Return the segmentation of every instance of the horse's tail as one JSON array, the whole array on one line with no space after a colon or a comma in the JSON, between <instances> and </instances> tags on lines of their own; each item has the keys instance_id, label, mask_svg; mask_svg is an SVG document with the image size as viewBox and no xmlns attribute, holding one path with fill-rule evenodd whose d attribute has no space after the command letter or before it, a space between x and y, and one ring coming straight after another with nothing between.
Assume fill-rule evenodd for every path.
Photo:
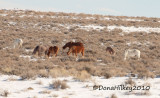
<instances>
[{"instance_id":1,"label":"horse's tail","mask_svg":"<svg viewBox=\"0 0 160 98\"><path fill-rule=\"evenodd\" d=\"M32 55L35 55L39 48L39 46L36 46L36 47L33 52Z\"/></svg>"}]
</instances>

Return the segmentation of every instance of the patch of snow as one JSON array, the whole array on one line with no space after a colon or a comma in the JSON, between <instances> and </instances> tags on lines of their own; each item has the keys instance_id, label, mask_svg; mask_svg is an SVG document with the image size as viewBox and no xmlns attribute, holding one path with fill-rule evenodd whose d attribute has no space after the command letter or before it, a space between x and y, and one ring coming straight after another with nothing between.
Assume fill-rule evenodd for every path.
<instances>
[{"instance_id":1,"label":"patch of snow","mask_svg":"<svg viewBox=\"0 0 160 98\"><path fill-rule=\"evenodd\" d=\"M160 28L156 28L146 27L138 27L138 28L133 26L129 27L121 26L108 26L107 28L110 30L117 29L115 28L120 29L121 29L125 32L129 32L127 33L134 32L144 32L148 33L155 32L160 33Z\"/></svg>"},{"instance_id":2,"label":"patch of snow","mask_svg":"<svg viewBox=\"0 0 160 98\"><path fill-rule=\"evenodd\" d=\"M0 75L0 84L1 84L0 88L1 92L0 93L2 93L2 91L6 90L10 93L7 98L27 98L32 97L30 98L36 97L41 98L52 97L56 94L58 98L66 97L73 98L108 98L113 94L114 94L120 98L159 98L160 85L160 81L159 78L149 79L145 80L134 78L131 79L134 81L135 81L137 86L141 86L146 83L150 83L150 91L149 89L150 95L140 95L145 91L143 90L134 90L130 92L129 93L130 89L123 89L122 87L122 90L118 89L113 90L105 89L106 88L112 88L116 87L120 85L123 85L125 81L129 79L129 77L112 77L108 79L106 79L102 77L93 76L91 77L92 79L88 81L84 82L81 82L76 80L72 77L68 77L50 78L52 77L46 78L37 78L34 80L21 80L19 76L12 76L4 75ZM61 90L56 90L50 87L50 85L54 80L59 80L64 81L62 80L67 80L67 85L71 88L63 89L65 90L59 89ZM96 84L97 85L101 85L101 88L100 88L93 90L93 86ZM40 93L43 91L50 91L50 94L46 94ZM38 84L38 82L40 82L43 84ZM27 89L30 87L32 90ZM102 91L102 85L104 89Z\"/></svg>"},{"instance_id":3,"label":"patch of snow","mask_svg":"<svg viewBox=\"0 0 160 98\"><path fill-rule=\"evenodd\" d=\"M26 52L32 52L34 50L32 49L25 49Z\"/></svg>"},{"instance_id":4,"label":"patch of snow","mask_svg":"<svg viewBox=\"0 0 160 98\"><path fill-rule=\"evenodd\" d=\"M152 45L153 44L148 41L144 41L143 43L136 41L132 41L134 42L127 42L126 45L131 46L133 44L146 46Z\"/></svg>"},{"instance_id":5,"label":"patch of snow","mask_svg":"<svg viewBox=\"0 0 160 98\"><path fill-rule=\"evenodd\" d=\"M32 57L33 56L25 55L21 55L18 57L26 58L24 59L28 58L30 62L31 61L37 61L37 59Z\"/></svg>"},{"instance_id":6,"label":"patch of snow","mask_svg":"<svg viewBox=\"0 0 160 98\"><path fill-rule=\"evenodd\" d=\"M18 16L21 18L26 16L28 15L20 15L22 16Z\"/></svg>"},{"instance_id":7,"label":"patch of snow","mask_svg":"<svg viewBox=\"0 0 160 98\"><path fill-rule=\"evenodd\" d=\"M12 22L7 22L11 25L16 25L17 23L18 22L14 22L10 21Z\"/></svg>"},{"instance_id":8,"label":"patch of snow","mask_svg":"<svg viewBox=\"0 0 160 98\"><path fill-rule=\"evenodd\" d=\"M9 14L0 14L0 16L7 16Z\"/></svg>"}]
</instances>

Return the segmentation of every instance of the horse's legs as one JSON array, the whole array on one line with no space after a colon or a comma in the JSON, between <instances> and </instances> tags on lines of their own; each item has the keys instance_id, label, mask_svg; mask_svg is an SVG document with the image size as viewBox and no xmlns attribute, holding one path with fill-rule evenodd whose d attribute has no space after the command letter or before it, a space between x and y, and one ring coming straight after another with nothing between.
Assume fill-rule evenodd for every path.
<instances>
[{"instance_id":1,"label":"horse's legs","mask_svg":"<svg viewBox=\"0 0 160 98\"><path fill-rule=\"evenodd\" d=\"M109 52L112 56L112 51L110 51Z\"/></svg>"},{"instance_id":2,"label":"horse's legs","mask_svg":"<svg viewBox=\"0 0 160 98\"><path fill-rule=\"evenodd\" d=\"M57 56L59 49L59 47L56 52L55 50L55 58Z\"/></svg>"},{"instance_id":3,"label":"horse's legs","mask_svg":"<svg viewBox=\"0 0 160 98\"><path fill-rule=\"evenodd\" d=\"M67 53L68 56L72 50L71 47Z\"/></svg>"},{"instance_id":4,"label":"horse's legs","mask_svg":"<svg viewBox=\"0 0 160 98\"><path fill-rule=\"evenodd\" d=\"M74 52L72 52L72 56L74 56Z\"/></svg>"},{"instance_id":5,"label":"horse's legs","mask_svg":"<svg viewBox=\"0 0 160 98\"><path fill-rule=\"evenodd\" d=\"M22 44L20 44L20 48L22 48Z\"/></svg>"},{"instance_id":6,"label":"horse's legs","mask_svg":"<svg viewBox=\"0 0 160 98\"><path fill-rule=\"evenodd\" d=\"M81 53L82 55L83 57L84 55L84 48L83 48Z\"/></svg>"},{"instance_id":7,"label":"horse's legs","mask_svg":"<svg viewBox=\"0 0 160 98\"><path fill-rule=\"evenodd\" d=\"M55 55L56 58L58 52L56 52Z\"/></svg>"},{"instance_id":8,"label":"horse's legs","mask_svg":"<svg viewBox=\"0 0 160 98\"><path fill-rule=\"evenodd\" d=\"M75 52L76 58L77 56L77 49Z\"/></svg>"},{"instance_id":9,"label":"horse's legs","mask_svg":"<svg viewBox=\"0 0 160 98\"><path fill-rule=\"evenodd\" d=\"M38 55L40 58L41 54L38 50Z\"/></svg>"},{"instance_id":10,"label":"horse's legs","mask_svg":"<svg viewBox=\"0 0 160 98\"><path fill-rule=\"evenodd\" d=\"M138 54L138 61L140 58L140 54Z\"/></svg>"}]
</instances>

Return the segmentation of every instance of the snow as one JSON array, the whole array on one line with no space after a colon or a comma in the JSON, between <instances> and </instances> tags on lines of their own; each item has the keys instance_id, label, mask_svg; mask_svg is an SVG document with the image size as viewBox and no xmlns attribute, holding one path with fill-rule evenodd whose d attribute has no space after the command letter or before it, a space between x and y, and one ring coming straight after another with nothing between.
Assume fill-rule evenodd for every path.
<instances>
[{"instance_id":1,"label":"snow","mask_svg":"<svg viewBox=\"0 0 160 98\"><path fill-rule=\"evenodd\" d=\"M93 76L91 80L84 82L82 82L78 81L71 77L47 78L38 78L38 77L34 80L20 80L22 79L18 76L8 75L0 75L0 85L1 83L0 89L0 93L3 93L5 90L9 92L8 98L31 98L35 97L42 98L57 96L59 98L65 97L74 98L83 98L81 97L88 98L108 98L113 94L114 94L119 98L147 98L159 98L160 96L160 79L158 78L144 80L142 79L133 78L132 80L135 81L137 86L141 86L146 83L150 84L150 95L140 95L145 91L141 90L136 90L129 92L129 90L117 90L119 89L113 90L106 89L102 90L101 88L96 90L93 90L93 86L96 84L97 85L101 85L104 87L114 87L119 85L123 85L125 82L130 77L113 77L109 79L105 79L102 77ZM62 80L67 80L67 82L66 82L69 87L69 88L63 90L61 89L57 90L50 87L50 84L55 80L59 80L64 81ZM41 93L44 91L48 91L51 93L47 94ZM34 89L30 90L28 89L29 87Z\"/></svg>"},{"instance_id":2,"label":"snow","mask_svg":"<svg viewBox=\"0 0 160 98\"><path fill-rule=\"evenodd\" d=\"M109 31L110 30L117 29L122 29L123 31L128 33L133 32L144 32L148 33L155 32L160 33L160 28L156 28L146 27L138 27L130 26L132 27L118 26L108 26Z\"/></svg>"},{"instance_id":3,"label":"snow","mask_svg":"<svg viewBox=\"0 0 160 98\"><path fill-rule=\"evenodd\" d=\"M142 44L142 42L134 41L132 42L126 42L126 45L130 46L135 44L138 45L148 46L153 45L152 43L148 41L144 41Z\"/></svg>"},{"instance_id":4,"label":"snow","mask_svg":"<svg viewBox=\"0 0 160 98\"><path fill-rule=\"evenodd\" d=\"M10 21L12 22L7 22L11 25L16 25L18 23L14 22Z\"/></svg>"},{"instance_id":5,"label":"snow","mask_svg":"<svg viewBox=\"0 0 160 98\"><path fill-rule=\"evenodd\" d=\"M26 58L30 59L28 60L30 61L37 61L38 59L31 57L33 56L25 55L20 55L19 57L27 59ZM43 58L42 60L44 60Z\"/></svg>"},{"instance_id":6,"label":"snow","mask_svg":"<svg viewBox=\"0 0 160 98\"><path fill-rule=\"evenodd\" d=\"M0 14L0 16L7 16L9 14Z\"/></svg>"}]
</instances>

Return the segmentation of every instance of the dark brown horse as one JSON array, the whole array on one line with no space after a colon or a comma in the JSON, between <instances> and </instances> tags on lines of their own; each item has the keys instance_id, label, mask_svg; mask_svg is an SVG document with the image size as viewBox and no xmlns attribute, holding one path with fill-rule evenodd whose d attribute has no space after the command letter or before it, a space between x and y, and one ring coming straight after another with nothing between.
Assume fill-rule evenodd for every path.
<instances>
[{"instance_id":1,"label":"dark brown horse","mask_svg":"<svg viewBox=\"0 0 160 98\"><path fill-rule=\"evenodd\" d=\"M48 47L50 46L37 45L39 46L36 46L32 54L34 55L38 53L38 56L40 56L44 53L46 55L47 55Z\"/></svg>"},{"instance_id":2,"label":"dark brown horse","mask_svg":"<svg viewBox=\"0 0 160 98\"><path fill-rule=\"evenodd\" d=\"M73 56L75 54L77 57L77 53L81 53L83 57L84 55L84 47L82 43L80 42L70 42L66 43L63 47L63 49L67 48L68 46L69 50L67 53L68 56L71 52Z\"/></svg>"},{"instance_id":3,"label":"dark brown horse","mask_svg":"<svg viewBox=\"0 0 160 98\"><path fill-rule=\"evenodd\" d=\"M55 53L55 56L57 56L59 49L57 46L52 47L54 46L49 47L49 48L47 52L48 59L51 53L53 56Z\"/></svg>"},{"instance_id":4,"label":"dark brown horse","mask_svg":"<svg viewBox=\"0 0 160 98\"><path fill-rule=\"evenodd\" d=\"M73 46L82 46L84 45L80 42L70 42L66 43L63 47L63 49L64 49L68 47L69 49Z\"/></svg>"},{"instance_id":5,"label":"dark brown horse","mask_svg":"<svg viewBox=\"0 0 160 98\"><path fill-rule=\"evenodd\" d=\"M111 47L107 47L106 50L108 52L112 55L116 54L115 53L115 52Z\"/></svg>"}]
</instances>

